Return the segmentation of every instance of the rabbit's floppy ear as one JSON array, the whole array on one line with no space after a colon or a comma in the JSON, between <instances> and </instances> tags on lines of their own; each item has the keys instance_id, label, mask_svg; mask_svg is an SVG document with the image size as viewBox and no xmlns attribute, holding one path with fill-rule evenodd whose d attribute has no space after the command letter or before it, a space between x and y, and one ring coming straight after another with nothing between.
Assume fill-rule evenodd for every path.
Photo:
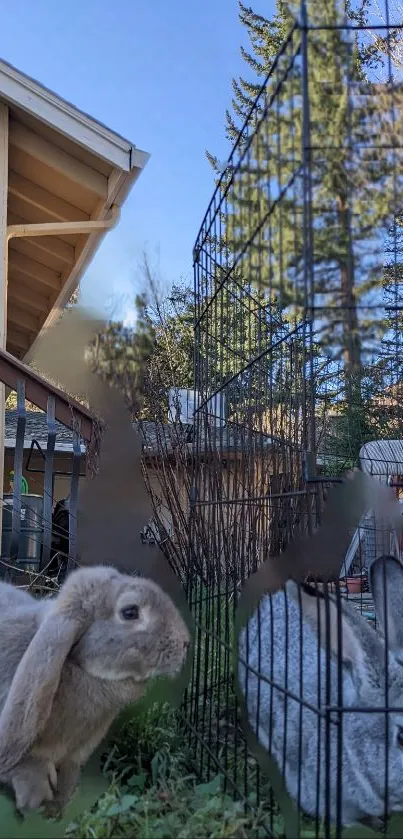
<instances>
[{"instance_id":1,"label":"rabbit's floppy ear","mask_svg":"<svg viewBox=\"0 0 403 839\"><path fill-rule=\"evenodd\" d=\"M46 615L19 663L0 717L0 775L6 773L16 765L29 750L43 731L50 715L54 698L58 688L64 663L72 647L86 628L81 619L74 617L63 609L59 609L56 599L55 605Z\"/></svg>"},{"instance_id":2,"label":"rabbit's floppy ear","mask_svg":"<svg viewBox=\"0 0 403 839\"><path fill-rule=\"evenodd\" d=\"M298 589L296 585L292 583L294 599L299 602L303 617L313 628L318 638L319 643L323 650L329 649L330 653L337 658L340 654L343 665L352 669L353 673L358 675L362 680L367 669L364 651L356 624L348 616L343 608L342 603L333 598L318 594L308 586L302 586Z\"/></svg>"},{"instance_id":3,"label":"rabbit's floppy ear","mask_svg":"<svg viewBox=\"0 0 403 839\"><path fill-rule=\"evenodd\" d=\"M384 555L374 560L370 567L370 584L374 602L376 616L383 634L387 636L388 647L393 651L403 648L403 564L393 556Z\"/></svg>"}]
</instances>

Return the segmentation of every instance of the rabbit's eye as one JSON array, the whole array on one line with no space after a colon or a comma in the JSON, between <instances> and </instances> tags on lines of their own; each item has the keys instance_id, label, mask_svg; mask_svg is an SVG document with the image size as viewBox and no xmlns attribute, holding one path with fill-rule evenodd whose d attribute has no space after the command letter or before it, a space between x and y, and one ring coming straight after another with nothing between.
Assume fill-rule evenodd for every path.
<instances>
[{"instance_id":1,"label":"rabbit's eye","mask_svg":"<svg viewBox=\"0 0 403 839\"><path fill-rule=\"evenodd\" d=\"M121 610L121 616L123 620L129 620L127 621L136 620L139 618L139 607L136 605L131 605Z\"/></svg>"},{"instance_id":2,"label":"rabbit's eye","mask_svg":"<svg viewBox=\"0 0 403 839\"><path fill-rule=\"evenodd\" d=\"M403 749L403 728L398 728L397 737L397 743L399 747Z\"/></svg>"}]
</instances>

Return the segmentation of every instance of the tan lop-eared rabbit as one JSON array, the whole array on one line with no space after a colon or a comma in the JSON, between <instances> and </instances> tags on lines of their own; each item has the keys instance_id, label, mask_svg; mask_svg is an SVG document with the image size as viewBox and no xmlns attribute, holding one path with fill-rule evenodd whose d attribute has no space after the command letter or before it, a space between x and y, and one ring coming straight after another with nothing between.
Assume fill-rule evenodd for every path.
<instances>
[{"instance_id":1,"label":"tan lop-eared rabbit","mask_svg":"<svg viewBox=\"0 0 403 839\"><path fill-rule=\"evenodd\" d=\"M121 710L141 696L152 678L158 676L174 677L179 674L185 662L190 640L188 627L170 597L155 583L147 579L125 575L110 567L100 566L73 570L56 597L44 600L36 599L28 593L6 583L0 583L0 782L13 787L17 808L22 811L43 807L47 815L59 816L72 796L79 780L80 768L103 739L114 719Z\"/></svg>"}]
</instances>

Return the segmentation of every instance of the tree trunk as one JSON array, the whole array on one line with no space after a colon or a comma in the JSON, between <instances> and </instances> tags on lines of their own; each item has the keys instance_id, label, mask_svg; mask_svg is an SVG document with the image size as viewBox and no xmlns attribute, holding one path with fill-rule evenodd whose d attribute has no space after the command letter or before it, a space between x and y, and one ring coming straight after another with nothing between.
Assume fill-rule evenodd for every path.
<instances>
[{"instance_id":1,"label":"tree trunk","mask_svg":"<svg viewBox=\"0 0 403 839\"><path fill-rule=\"evenodd\" d=\"M338 199L340 225L341 229L341 239L345 246L345 255L340 264L340 282L342 315L343 323L342 331L343 341L343 356L345 364L345 375L347 381L351 376L355 376L359 373L361 366L361 346L354 279L354 263L352 251L348 204L345 196L339 194Z\"/></svg>"}]
</instances>

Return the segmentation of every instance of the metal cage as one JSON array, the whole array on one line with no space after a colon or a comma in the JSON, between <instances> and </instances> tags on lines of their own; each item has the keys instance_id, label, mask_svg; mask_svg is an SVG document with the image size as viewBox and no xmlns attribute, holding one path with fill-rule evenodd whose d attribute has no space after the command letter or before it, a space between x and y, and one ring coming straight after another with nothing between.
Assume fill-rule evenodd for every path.
<instances>
[{"instance_id":1,"label":"metal cage","mask_svg":"<svg viewBox=\"0 0 403 839\"><path fill-rule=\"evenodd\" d=\"M186 700L186 722L200 775L222 774L225 786L256 813L259 835L341 835L342 827L358 820L383 821L402 807L403 755L400 747L403 698L403 672L378 633L393 629L395 647L401 633L398 617L383 606L381 591L396 605L402 566L372 564L352 611L342 605L349 586L333 581L334 594L291 584L272 598L261 593L260 604L239 636L235 627L237 605L246 580L265 561L281 554L297 534L310 534L320 522L327 488L349 467L359 466L359 450L368 441L403 437L401 385L403 223L401 74L391 49L399 42L402 23L400 11L382 2L367 19L335 0L325 3L303 2L237 139L205 215L194 249L195 305L195 406L191 463L187 587L197 629L193 673ZM376 603L378 624L374 632L364 592L369 588ZM225 421L215 422L210 409L219 396L225 401ZM375 679L379 689L360 693L358 685ZM368 59L375 44L381 57L377 63ZM372 792L366 797L359 792L360 782ZM335 645L331 625L340 643Z\"/></svg>"}]
</instances>

